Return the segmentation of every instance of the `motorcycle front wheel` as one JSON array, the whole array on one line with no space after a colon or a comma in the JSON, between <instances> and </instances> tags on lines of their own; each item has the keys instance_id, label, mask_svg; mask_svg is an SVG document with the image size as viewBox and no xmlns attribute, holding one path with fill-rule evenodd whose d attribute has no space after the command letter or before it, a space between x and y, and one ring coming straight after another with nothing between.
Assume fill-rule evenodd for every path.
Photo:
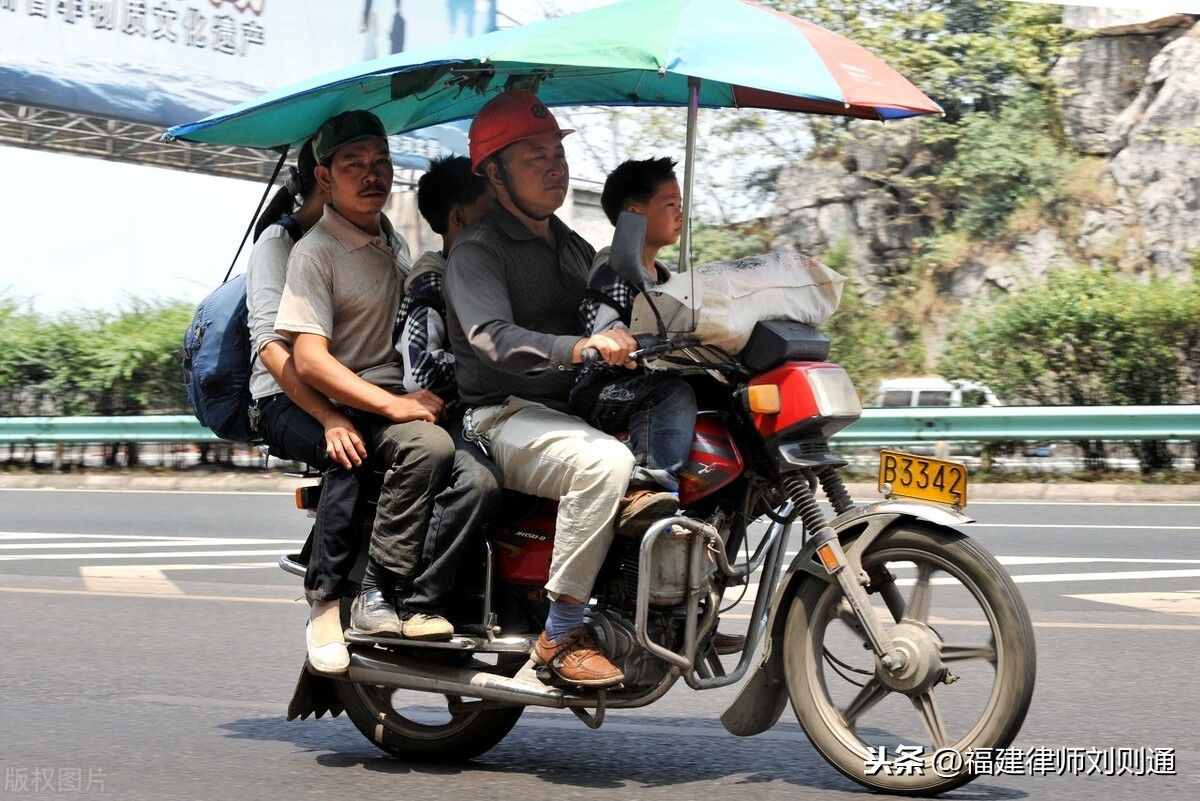
<instances>
[{"instance_id":1,"label":"motorcycle front wheel","mask_svg":"<svg viewBox=\"0 0 1200 801\"><path fill-rule=\"evenodd\" d=\"M969 782L983 770L974 766L980 759L991 759L1014 740L1023 722L1033 694L1036 664L1033 628L1025 605L1005 569L977 543L953 530L907 522L882 533L862 556L874 612L897 646L902 667L885 667L872 651L838 584L807 580L791 602L784 629L784 665L793 710L813 745L830 764L853 781L872 789L904 795L936 795ZM931 612L936 595L939 614Z\"/></svg>"}]
</instances>

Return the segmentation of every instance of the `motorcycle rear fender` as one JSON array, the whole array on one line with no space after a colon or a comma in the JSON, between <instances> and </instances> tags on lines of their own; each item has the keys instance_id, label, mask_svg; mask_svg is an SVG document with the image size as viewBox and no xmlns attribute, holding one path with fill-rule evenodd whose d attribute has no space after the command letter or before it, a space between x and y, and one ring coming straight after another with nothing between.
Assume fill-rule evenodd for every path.
<instances>
[{"instance_id":1,"label":"motorcycle rear fender","mask_svg":"<svg viewBox=\"0 0 1200 801\"><path fill-rule=\"evenodd\" d=\"M772 728L779 719L788 699L783 663L783 635L788 604L806 581L832 581L810 554L802 551L792 562L775 592L771 603L768 632L759 666L734 701L721 717L722 724L732 735L751 736ZM954 510L917 502L889 500L855 508L830 521L851 565L848 569L861 570L861 554L882 534L893 527L906 522L921 522L952 528L974 522L973 518Z\"/></svg>"}]
</instances>

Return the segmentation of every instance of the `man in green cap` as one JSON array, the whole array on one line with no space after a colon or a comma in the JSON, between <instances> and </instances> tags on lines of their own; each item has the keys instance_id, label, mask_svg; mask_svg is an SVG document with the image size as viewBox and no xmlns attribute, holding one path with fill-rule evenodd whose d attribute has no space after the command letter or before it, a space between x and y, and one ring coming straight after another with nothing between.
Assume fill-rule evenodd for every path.
<instances>
[{"instance_id":1,"label":"man in green cap","mask_svg":"<svg viewBox=\"0 0 1200 801\"><path fill-rule=\"evenodd\" d=\"M385 472L360 593L352 604L351 627L366 633L398 635L414 639L449 639L454 629L441 613L448 604L457 568L454 557L495 510L500 492L494 476L479 461L456 449L453 439L437 422L443 411L443 399L425 390L405 394L403 368L393 347L393 330L410 262L408 245L397 235L382 212L392 188L393 170L385 129L377 117L366 111L351 111L326 120L314 137L315 175L329 201L320 220L291 250L275 330L293 340L293 356L300 378L347 410L367 441L354 443L360 457L370 455Z\"/></svg>"}]
</instances>

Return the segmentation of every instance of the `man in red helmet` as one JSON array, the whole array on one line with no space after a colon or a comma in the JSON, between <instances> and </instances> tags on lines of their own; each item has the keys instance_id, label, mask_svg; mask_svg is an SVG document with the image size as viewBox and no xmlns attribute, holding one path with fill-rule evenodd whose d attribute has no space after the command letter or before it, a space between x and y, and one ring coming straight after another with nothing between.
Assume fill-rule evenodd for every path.
<instances>
[{"instance_id":1,"label":"man in red helmet","mask_svg":"<svg viewBox=\"0 0 1200 801\"><path fill-rule=\"evenodd\" d=\"M555 216L567 194L569 171L561 140L572 131L561 129L550 110L531 92L504 92L481 109L469 130L472 168L488 179L496 194L497 208L489 217L462 233L450 253L446 278L448 325L460 395L469 408L464 423L465 433L488 449L509 489L559 501L554 550L546 589L552 602L545 629L534 648L533 658L572 684L599 688L619 683L624 676L594 644L583 625L583 612L614 534L614 524L637 526L674 512L678 501L669 493L643 490L626 495L635 460L626 445L568 413L568 401L574 370L586 348L595 348L608 364L633 366L628 355L637 348L634 339L621 328L586 337L576 311L583 297L595 253L593 248Z\"/></svg>"}]
</instances>

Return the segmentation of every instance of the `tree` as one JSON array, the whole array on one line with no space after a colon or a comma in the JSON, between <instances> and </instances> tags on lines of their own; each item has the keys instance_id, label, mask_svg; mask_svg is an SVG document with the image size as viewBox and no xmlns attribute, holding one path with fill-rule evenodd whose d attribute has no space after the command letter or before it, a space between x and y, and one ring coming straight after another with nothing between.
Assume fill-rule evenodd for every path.
<instances>
[{"instance_id":1,"label":"tree","mask_svg":"<svg viewBox=\"0 0 1200 801\"><path fill-rule=\"evenodd\" d=\"M863 296L845 245L841 244L825 255L826 265L848 276L839 307L825 328L825 333L832 339L829 359L846 369L862 398L868 402L874 397L880 379L898 373L903 373L914 367L895 338L891 327L884 317L882 309L867 303Z\"/></svg>"}]
</instances>

